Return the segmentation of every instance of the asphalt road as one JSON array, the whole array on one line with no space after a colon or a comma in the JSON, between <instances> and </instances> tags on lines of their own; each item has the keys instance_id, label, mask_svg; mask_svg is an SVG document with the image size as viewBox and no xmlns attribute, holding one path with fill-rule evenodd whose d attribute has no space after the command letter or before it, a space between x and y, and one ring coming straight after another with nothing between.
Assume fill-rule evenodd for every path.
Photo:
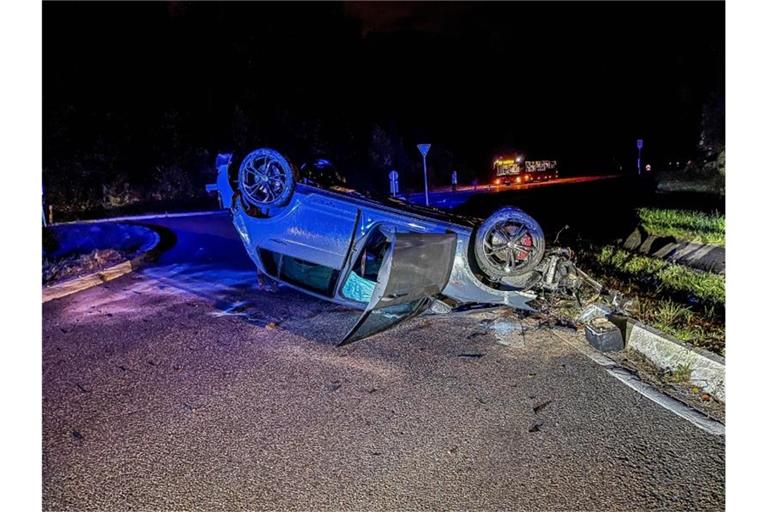
<instances>
[{"instance_id":1,"label":"asphalt road","mask_svg":"<svg viewBox=\"0 0 768 512\"><path fill-rule=\"evenodd\" d=\"M501 194L509 192L526 191L551 187L558 187L577 184L585 184L613 180L623 177L616 175L590 175L586 176L563 177L544 181L513 183L508 185L500 184L459 185L455 192L448 186L431 189L429 194L431 206L452 209L464 204L470 198L482 194ZM423 192L414 192L406 196L407 200L419 204L424 204L425 197Z\"/></svg>"},{"instance_id":2,"label":"asphalt road","mask_svg":"<svg viewBox=\"0 0 768 512\"><path fill-rule=\"evenodd\" d=\"M47 510L233 510L237 509L344 510L480 509L485 510L719 510L724 508L724 439L704 432L628 388L546 329L531 327L521 335L498 337L498 314L420 317L394 330L343 348L333 346L357 314L286 289L257 284L255 272L225 215L165 219L176 240L155 265L92 289L43 304L43 508Z\"/></svg>"}]
</instances>

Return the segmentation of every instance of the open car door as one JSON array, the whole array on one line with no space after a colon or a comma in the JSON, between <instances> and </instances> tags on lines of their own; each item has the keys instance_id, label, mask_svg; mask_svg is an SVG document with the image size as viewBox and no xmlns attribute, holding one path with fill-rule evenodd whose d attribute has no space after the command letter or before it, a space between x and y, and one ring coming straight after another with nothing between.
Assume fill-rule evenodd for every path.
<instances>
[{"instance_id":1,"label":"open car door","mask_svg":"<svg viewBox=\"0 0 768 512\"><path fill-rule=\"evenodd\" d=\"M345 345L383 331L424 311L447 284L452 270L457 240L456 233L433 234L413 233L389 233L390 243L379 271L376 284L367 307L355 325L338 345Z\"/></svg>"}]
</instances>

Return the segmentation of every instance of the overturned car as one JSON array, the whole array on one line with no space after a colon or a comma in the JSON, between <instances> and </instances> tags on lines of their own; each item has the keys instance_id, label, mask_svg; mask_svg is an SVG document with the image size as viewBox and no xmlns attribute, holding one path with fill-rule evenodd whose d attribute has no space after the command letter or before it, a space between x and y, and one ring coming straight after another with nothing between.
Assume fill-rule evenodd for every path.
<instances>
[{"instance_id":1,"label":"overturned car","mask_svg":"<svg viewBox=\"0 0 768 512\"><path fill-rule=\"evenodd\" d=\"M502 208L485 219L461 217L436 209L417 206L389 197L371 198L348 188L327 160L319 161L317 165L302 166L301 172L276 150L261 148L250 153L233 167L231 153L217 156L217 183L207 188L218 193L221 206L231 211L233 222L249 255L260 271L280 282L314 296L364 311L356 324L339 344L343 345L378 333L427 310L444 313L472 304L495 304L531 310L530 302L536 298L536 289L555 289L569 276L563 258L555 253L545 254L545 241L541 226L531 217L515 207Z\"/></svg>"}]
</instances>

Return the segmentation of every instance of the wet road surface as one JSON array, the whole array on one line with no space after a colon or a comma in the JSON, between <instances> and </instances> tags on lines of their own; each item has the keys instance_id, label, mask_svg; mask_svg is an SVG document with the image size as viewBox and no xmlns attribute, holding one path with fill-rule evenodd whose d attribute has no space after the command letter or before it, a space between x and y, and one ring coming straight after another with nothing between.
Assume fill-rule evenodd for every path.
<instances>
[{"instance_id":1,"label":"wet road surface","mask_svg":"<svg viewBox=\"0 0 768 512\"><path fill-rule=\"evenodd\" d=\"M376 337L338 349L333 344L355 320L356 313L280 287L261 286L226 214L163 220L176 241L154 265L92 289L44 304L43 375L43 507L47 510L235 510L240 509L339 510L474 509L497 510L721 510L724 505L724 438L707 434L631 390L546 329L533 327L519 335L499 337L497 313L451 316L424 316Z\"/></svg>"}]
</instances>

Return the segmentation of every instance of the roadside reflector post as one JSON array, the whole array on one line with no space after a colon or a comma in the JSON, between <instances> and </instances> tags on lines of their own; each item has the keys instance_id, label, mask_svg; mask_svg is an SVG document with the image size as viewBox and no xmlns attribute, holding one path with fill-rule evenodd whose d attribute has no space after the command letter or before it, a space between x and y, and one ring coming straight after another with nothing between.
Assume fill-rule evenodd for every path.
<instances>
[{"instance_id":1,"label":"roadside reflector post","mask_svg":"<svg viewBox=\"0 0 768 512\"><path fill-rule=\"evenodd\" d=\"M637 173L639 177L641 174L641 153L644 143L643 139L637 139L636 145L637 147L638 152L637 161Z\"/></svg>"},{"instance_id":2,"label":"roadside reflector post","mask_svg":"<svg viewBox=\"0 0 768 512\"><path fill-rule=\"evenodd\" d=\"M422 155L423 163L424 182L425 204L427 206L429 206L428 182L427 171L426 156L430 149L431 144L418 144L417 146L419 150Z\"/></svg>"}]
</instances>

